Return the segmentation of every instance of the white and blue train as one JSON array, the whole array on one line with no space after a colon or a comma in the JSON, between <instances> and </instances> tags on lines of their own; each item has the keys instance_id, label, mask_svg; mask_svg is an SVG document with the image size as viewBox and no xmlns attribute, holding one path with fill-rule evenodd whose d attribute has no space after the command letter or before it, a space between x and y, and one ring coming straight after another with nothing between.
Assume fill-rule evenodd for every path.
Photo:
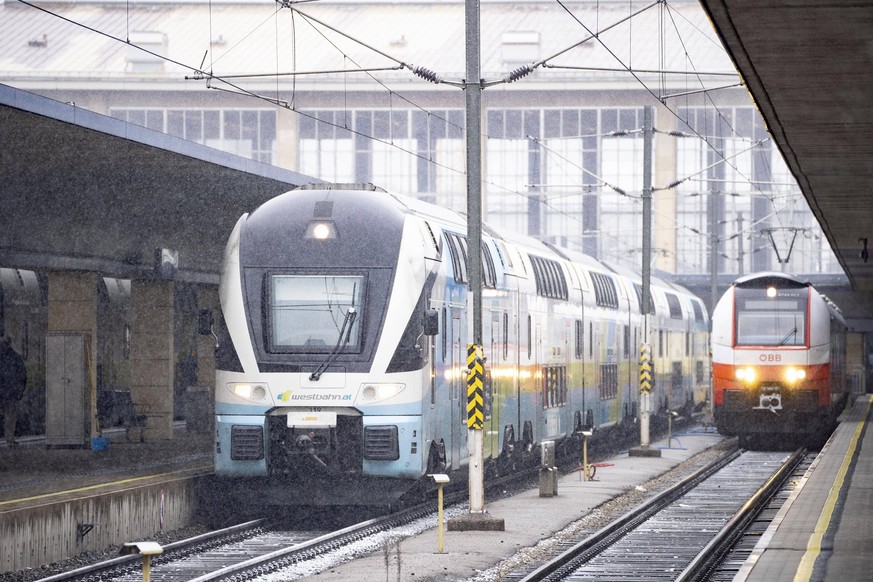
<instances>
[{"instance_id":1,"label":"white and blue train","mask_svg":"<svg viewBox=\"0 0 873 582\"><path fill-rule=\"evenodd\" d=\"M467 460L466 355L471 330L468 315L466 218L440 207L385 192L372 186L321 185L302 187L272 199L238 221L227 243L219 293L223 319L219 327L215 403L215 472L221 478L278 478L278 482L308 482L310 491L352 482L377 495L370 484L403 483L399 490L429 473L464 469ZM639 395L640 277L619 272L589 257L484 226L483 241L483 347L486 360L484 455L493 468L513 464L519 455L535 455L540 442L567 439L583 429L600 429L635 420ZM655 378L654 401L660 410L699 406L707 396L709 379L708 320L702 301L681 288L657 279L652 282Z\"/></svg>"}]
</instances>

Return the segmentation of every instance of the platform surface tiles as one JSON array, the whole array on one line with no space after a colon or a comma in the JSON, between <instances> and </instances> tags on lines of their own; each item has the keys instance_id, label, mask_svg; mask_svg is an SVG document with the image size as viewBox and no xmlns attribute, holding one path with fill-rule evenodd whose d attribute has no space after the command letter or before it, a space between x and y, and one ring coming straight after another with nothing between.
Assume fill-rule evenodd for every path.
<instances>
[{"instance_id":1,"label":"platform surface tiles","mask_svg":"<svg viewBox=\"0 0 873 582\"><path fill-rule=\"evenodd\" d=\"M873 434L868 429L873 395L867 394L858 398L851 410L844 414L839 427L796 488L739 573L735 580L752 582L809 581L850 581L873 580Z\"/></svg>"}]
</instances>

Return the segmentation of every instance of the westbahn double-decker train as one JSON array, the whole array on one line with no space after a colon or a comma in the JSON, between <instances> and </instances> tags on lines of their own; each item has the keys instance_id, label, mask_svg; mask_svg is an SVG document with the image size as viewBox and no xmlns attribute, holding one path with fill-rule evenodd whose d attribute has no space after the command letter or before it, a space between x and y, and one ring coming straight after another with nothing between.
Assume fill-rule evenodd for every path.
<instances>
[{"instance_id":1,"label":"westbahn double-decker train","mask_svg":"<svg viewBox=\"0 0 873 582\"><path fill-rule=\"evenodd\" d=\"M753 444L765 436L798 437L812 445L829 433L846 403L846 323L838 308L810 284L786 274L768 272L750 275L736 280L713 309L712 347L714 418L717 427L722 434L739 437L744 444Z\"/></svg>"},{"instance_id":2,"label":"westbahn double-decker train","mask_svg":"<svg viewBox=\"0 0 873 582\"><path fill-rule=\"evenodd\" d=\"M219 322L215 403L215 470L218 477L305 480L307 487L279 487L288 496L337 488L338 483L379 483L380 495L395 482L400 490L427 474L464 468L467 460L466 358L471 326L468 321L466 218L446 209L365 185L313 185L282 194L240 218L227 242L219 290L223 319ZM639 393L640 277L622 274L591 258L531 239L486 228L483 237L483 349L486 360L484 454L491 467L505 468L546 440L562 441L586 427L600 429L635 420ZM691 408L703 401L708 390L708 319L702 302L681 288L657 279L653 280L655 385L653 401L665 414L668 408Z\"/></svg>"}]
</instances>

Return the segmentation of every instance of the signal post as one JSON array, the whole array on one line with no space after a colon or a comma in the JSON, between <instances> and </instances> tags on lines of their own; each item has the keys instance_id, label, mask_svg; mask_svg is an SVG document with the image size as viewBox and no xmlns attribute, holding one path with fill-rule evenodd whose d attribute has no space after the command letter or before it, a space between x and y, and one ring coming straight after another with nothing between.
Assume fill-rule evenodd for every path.
<instances>
[{"instance_id":1,"label":"signal post","mask_svg":"<svg viewBox=\"0 0 873 582\"><path fill-rule=\"evenodd\" d=\"M640 387L639 402L641 446L629 449L629 456L660 457L662 452L658 449L650 447L649 436L649 417L651 410L651 400L650 396L653 381L651 331L652 306L650 285L651 275L651 236L652 162L653 112L651 105L644 108L644 122L643 215L642 292L642 335L640 349Z\"/></svg>"},{"instance_id":2,"label":"signal post","mask_svg":"<svg viewBox=\"0 0 873 582\"><path fill-rule=\"evenodd\" d=\"M468 345L468 417L469 487L470 513L448 521L448 531L504 531L504 519L487 516L484 507L484 479L483 430L484 420L483 401L484 359L482 355L482 248L481 143L481 97L479 0L465 0L466 76L464 85L466 96L466 131L468 246L468 298L473 342Z\"/></svg>"}]
</instances>

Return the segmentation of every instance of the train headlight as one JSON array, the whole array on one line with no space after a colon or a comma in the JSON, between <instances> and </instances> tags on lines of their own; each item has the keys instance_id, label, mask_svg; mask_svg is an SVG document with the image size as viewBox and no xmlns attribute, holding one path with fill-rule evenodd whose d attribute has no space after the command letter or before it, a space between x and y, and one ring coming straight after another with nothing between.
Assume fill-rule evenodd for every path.
<instances>
[{"instance_id":1,"label":"train headlight","mask_svg":"<svg viewBox=\"0 0 873 582\"><path fill-rule=\"evenodd\" d=\"M786 369L785 376L787 381L792 384L800 382L806 378L806 370L790 367Z\"/></svg>"},{"instance_id":2,"label":"train headlight","mask_svg":"<svg viewBox=\"0 0 873 582\"><path fill-rule=\"evenodd\" d=\"M744 368L736 368L735 375L736 379L746 384L746 385L750 385L754 382L756 378L756 374L755 369L750 367Z\"/></svg>"},{"instance_id":3,"label":"train headlight","mask_svg":"<svg viewBox=\"0 0 873 582\"><path fill-rule=\"evenodd\" d=\"M405 389L405 384L401 383L366 383L361 385L358 402L367 403L372 403L388 399L397 395Z\"/></svg>"},{"instance_id":4,"label":"train headlight","mask_svg":"<svg viewBox=\"0 0 873 582\"><path fill-rule=\"evenodd\" d=\"M235 395L240 398L257 402L266 400L268 392L266 384L256 383L228 383L227 388Z\"/></svg>"},{"instance_id":5,"label":"train headlight","mask_svg":"<svg viewBox=\"0 0 873 582\"><path fill-rule=\"evenodd\" d=\"M313 221L308 224L305 236L304 238L320 240L333 239L337 238L337 234L335 224L330 221Z\"/></svg>"}]
</instances>

